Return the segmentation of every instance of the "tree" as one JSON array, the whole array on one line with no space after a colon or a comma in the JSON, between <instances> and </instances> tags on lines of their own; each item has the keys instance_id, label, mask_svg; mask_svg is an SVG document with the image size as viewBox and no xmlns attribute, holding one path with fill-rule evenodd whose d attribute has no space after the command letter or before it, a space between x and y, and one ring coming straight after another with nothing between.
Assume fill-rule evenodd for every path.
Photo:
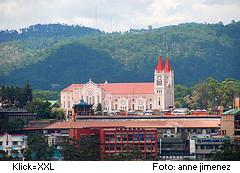
<instances>
[{"instance_id":1,"label":"tree","mask_svg":"<svg viewBox=\"0 0 240 173\"><path fill-rule=\"evenodd\" d=\"M79 150L79 144L77 140L72 138L68 138L64 140L60 143L61 149L62 147L61 151L61 154L63 158L63 160L70 161L77 161L81 158Z\"/></svg>"},{"instance_id":2,"label":"tree","mask_svg":"<svg viewBox=\"0 0 240 173\"><path fill-rule=\"evenodd\" d=\"M65 113L63 109L61 108L52 108L50 114L50 118L55 119L61 120L65 119Z\"/></svg>"},{"instance_id":3,"label":"tree","mask_svg":"<svg viewBox=\"0 0 240 173\"><path fill-rule=\"evenodd\" d=\"M98 103L97 107L97 111L102 112L102 107L101 103Z\"/></svg>"},{"instance_id":4,"label":"tree","mask_svg":"<svg viewBox=\"0 0 240 173\"><path fill-rule=\"evenodd\" d=\"M224 80L221 84L222 85L223 97L221 103L223 106L228 107L232 107L233 105L233 101L234 97L236 97L240 95L240 82L235 80L229 79Z\"/></svg>"},{"instance_id":5,"label":"tree","mask_svg":"<svg viewBox=\"0 0 240 173\"><path fill-rule=\"evenodd\" d=\"M187 107L187 103L184 101L184 97L190 94L191 94L191 88L188 88L184 86L180 85L175 85L175 92L174 90L175 96L175 102L176 100L175 105L175 107Z\"/></svg>"},{"instance_id":6,"label":"tree","mask_svg":"<svg viewBox=\"0 0 240 173\"><path fill-rule=\"evenodd\" d=\"M210 77L205 80L198 83L194 86L191 93L187 95L183 99L189 108L196 109L200 108L211 109L217 106L232 107L234 97L236 97L240 95L240 83L239 81L227 79L221 82L219 82L215 79L211 77Z\"/></svg>"},{"instance_id":7,"label":"tree","mask_svg":"<svg viewBox=\"0 0 240 173\"><path fill-rule=\"evenodd\" d=\"M16 120L8 122L8 130L11 130L9 131L16 129L14 130L18 130L23 129L23 128L25 124L23 120L21 119L16 119Z\"/></svg>"},{"instance_id":8,"label":"tree","mask_svg":"<svg viewBox=\"0 0 240 173\"><path fill-rule=\"evenodd\" d=\"M9 122L5 119L0 119L0 130L5 131L20 130L24 127L25 124L23 120L21 119L19 119L13 120Z\"/></svg>"},{"instance_id":9,"label":"tree","mask_svg":"<svg viewBox=\"0 0 240 173\"><path fill-rule=\"evenodd\" d=\"M11 160L11 156L8 155L8 153L2 150L0 150L0 161L7 161Z\"/></svg>"},{"instance_id":10,"label":"tree","mask_svg":"<svg viewBox=\"0 0 240 173\"><path fill-rule=\"evenodd\" d=\"M32 94L32 90L30 86L29 81L26 81L24 87L23 86L22 97L22 101L24 106L28 103L32 101L33 97Z\"/></svg>"},{"instance_id":11,"label":"tree","mask_svg":"<svg viewBox=\"0 0 240 173\"><path fill-rule=\"evenodd\" d=\"M86 135L81 137L80 141L73 138L68 138L65 140L60 144L62 149L61 153L64 160L73 161L91 161L100 160L100 147L99 142L96 136L92 136Z\"/></svg>"},{"instance_id":12,"label":"tree","mask_svg":"<svg viewBox=\"0 0 240 173\"><path fill-rule=\"evenodd\" d=\"M50 112L51 110L50 105L51 105L48 101L44 101L40 99L34 99L29 103L28 103L26 107L29 112L38 114L39 116L40 114L40 118L46 118L46 119L50 118Z\"/></svg>"},{"instance_id":13,"label":"tree","mask_svg":"<svg viewBox=\"0 0 240 173\"><path fill-rule=\"evenodd\" d=\"M212 159L218 161L239 161L240 159L240 145L231 141L225 141L221 147L220 146L220 151L217 151L217 152L213 154Z\"/></svg>"},{"instance_id":14,"label":"tree","mask_svg":"<svg viewBox=\"0 0 240 173\"><path fill-rule=\"evenodd\" d=\"M36 134L29 136L28 141L28 147L23 153L25 160L32 161L46 161L51 160L51 159L53 156L54 148L49 146L47 142L47 138L43 136L43 135L39 133L40 134Z\"/></svg>"},{"instance_id":15,"label":"tree","mask_svg":"<svg viewBox=\"0 0 240 173\"><path fill-rule=\"evenodd\" d=\"M3 105L3 107L9 108L10 107L14 107L21 108L25 107L27 103L29 103L32 99L32 90L28 81L24 84L26 85L22 88L21 88L17 86L2 86L0 90L0 98Z\"/></svg>"}]
</instances>

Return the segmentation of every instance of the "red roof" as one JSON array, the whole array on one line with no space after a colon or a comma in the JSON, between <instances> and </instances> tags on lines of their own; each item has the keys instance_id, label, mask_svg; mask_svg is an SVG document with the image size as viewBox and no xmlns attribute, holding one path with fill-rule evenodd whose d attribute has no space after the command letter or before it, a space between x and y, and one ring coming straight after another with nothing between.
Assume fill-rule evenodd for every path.
<instances>
[{"instance_id":1,"label":"red roof","mask_svg":"<svg viewBox=\"0 0 240 173\"><path fill-rule=\"evenodd\" d=\"M62 90L65 92L72 92L74 89L81 88L83 84L71 84L71 85L64 89Z\"/></svg>"},{"instance_id":2,"label":"red roof","mask_svg":"<svg viewBox=\"0 0 240 173\"><path fill-rule=\"evenodd\" d=\"M154 83L104 83L102 84L96 84L100 87L104 89L106 93L117 94L153 94L154 92ZM72 84L63 90L63 92L72 92L74 89L79 88L80 88L84 85L82 84Z\"/></svg>"},{"instance_id":3,"label":"red roof","mask_svg":"<svg viewBox=\"0 0 240 173\"><path fill-rule=\"evenodd\" d=\"M163 65L162 61L162 57L159 57L158 60L156 68L156 72L158 73L162 72L164 68Z\"/></svg>"},{"instance_id":4,"label":"red roof","mask_svg":"<svg viewBox=\"0 0 240 173\"><path fill-rule=\"evenodd\" d=\"M168 58L166 58L165 69L166 72L170 72L171 70L170 64Z\"/></svg>"},{"instance_id":5,"label":"red roof","mask_svg":"<svg viewBox=\"0 0 240 173\"><path fill-rule=\"evenodd\" d=\"M94 120L96 121L87 121L67 122L58 122L44 128L45 129L60 129L81 128L109 128L117 127L138 128L172 128L176 127L189 128L218 128L220 124L220 120L157 120L153 121L147 120L149 121L144 120L138 121L98 121Z\"/></svg>"},{"instance_id":6,"label":"red roof","mask_svg":"<svg viewBox=\"0 0 240 173\"><path fill-rule=\"evenodd\" d=\"M153 94L154 92L154 83L106 83L102 86L106 93L117 94Z\"/></svg>"}]
</instances>

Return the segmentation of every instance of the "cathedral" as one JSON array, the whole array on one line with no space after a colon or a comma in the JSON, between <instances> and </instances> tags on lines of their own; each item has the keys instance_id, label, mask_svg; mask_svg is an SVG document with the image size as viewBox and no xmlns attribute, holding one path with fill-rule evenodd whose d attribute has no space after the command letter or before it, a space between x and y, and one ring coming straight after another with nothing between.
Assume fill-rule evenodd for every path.
<instances>
[{"instance_id":1,"label":"cathedral","mask_svg":"<svg viewBox=\"0 0 240 173\"><path fill-rule=\"evenodd\" d=\"M153 82L145 83L110 83L106 81L103 83L95 83L90 80L84 84L72 84L66 88L61 91L61 107L67 112L72 112L73 105L79 103L80 99L89 104L92 104L95 109L99 103L102 105L103 110L111 111L116 110L122 110L126 111L133 110L139 110L143 111L150 110L163 110L168 109L174 106L174 72L167 57L166 59L165 66L161 57L159 57L154 73Z\"/></svg>"}]
</instances>

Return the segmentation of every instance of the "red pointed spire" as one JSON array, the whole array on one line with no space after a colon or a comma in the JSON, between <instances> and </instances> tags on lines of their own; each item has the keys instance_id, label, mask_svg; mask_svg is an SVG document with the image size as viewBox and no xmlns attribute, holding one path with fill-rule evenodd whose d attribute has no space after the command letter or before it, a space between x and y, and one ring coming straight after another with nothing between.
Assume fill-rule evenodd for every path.
<instances>
[{"instance_id":1,"label":"red pointed spire","mask_svg":"<svg viewBox=\"0 0 240 173\"><path fill-rule=\"evenodd\" d=\"M170 72L171 70L171 68L168 58L166 58L165 69L166 72Z\"/></svg>"},{"instance_id":2,"label":"red pointed spire","mask_svg":"<svg viewBox=\"0 0 240 173\"><path fill-rule=\"evenodd\" d=\"M156 72L158 73L163 71L164 69L162 61L162 57L160 56L158 59L157 65L156 68Z\"/></svg>"}]
</instances>

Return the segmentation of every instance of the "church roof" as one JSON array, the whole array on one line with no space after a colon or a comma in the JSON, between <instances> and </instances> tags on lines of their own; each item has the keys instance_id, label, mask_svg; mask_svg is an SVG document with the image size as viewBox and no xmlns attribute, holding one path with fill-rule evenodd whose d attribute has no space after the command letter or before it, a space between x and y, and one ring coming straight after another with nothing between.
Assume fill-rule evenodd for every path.
<instances>
[{"instance_id":1,"label":"church roof","mask_svg":"<svg viewBox=\"0 0 240 173\"><path fill-rule=\"evenodd\" d=\"M107 93L116 94L153 94L154 92L154 83L99 83L101 84L96 84L100 87ZM63 90L63 92L71 92L75 89L82 88L82 86L85 84L72 84Z\"/></svg>"},{"instance_id":2,"label":"church roof","mask_svg":"<svg viewBox=\"0 0 240 173\"><path fill-rule=\"evenodd\" d=\"M162 57L159 57L158 60L156 68L156 72L158 73L163 71L164 69L162 59Z\"/></svg>"},{"instance_id":3,"label":"church roof","mask_svg":"<svg viewBox=\"0 0 240 173\"><path fill-rule=\"evenodd\" d=\"M170 72L171 71L171 67L169 61L169 60L170 59L166 58L165 69L166 72Z\"/></svg>"},{"instance_id":4,"label":"church roof","mask_svg":"<svg viewBox=\"0 0 240 173\"><path fill-rule=\"evenodd\" d=\"M83 85L84 84L72 84L70 85L61 91L66 92L71 92L75 89L81 88Z\"/></svg>"},{"instance_id":5,"label":"church roof","mask_svg":"<svg viewBox=\"0 0 240 173\"><path fill-rule=\"evenodd\" d=\"M117 94L153 94L154 92L154 83L108 83L103 85L103 89L104 89L106 93Z\"/></svg>"}]
</instances>

